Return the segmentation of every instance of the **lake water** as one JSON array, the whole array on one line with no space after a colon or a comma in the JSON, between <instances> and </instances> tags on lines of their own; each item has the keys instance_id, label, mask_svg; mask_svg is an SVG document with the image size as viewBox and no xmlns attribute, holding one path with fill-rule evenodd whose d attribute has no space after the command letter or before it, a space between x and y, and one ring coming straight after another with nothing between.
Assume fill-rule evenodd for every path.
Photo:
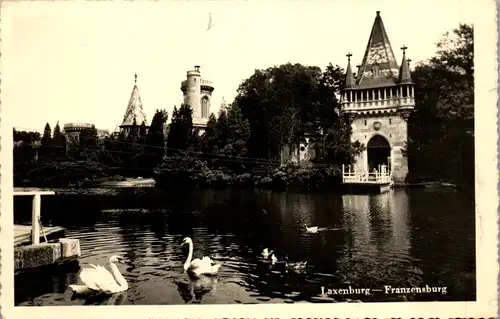
<instances>
[{"instance_id":1,"label":"lake water","mask_svg":"<svg viewBox=\"0 0 500 319\"><path fill-rule=\"evenodd\" d=\"M85 304L140 305L255 303L269 303L431 300L475 300L475 226L473 197L451 189L398 189L382 195L343 195L323 193L312 194L288 192L276 193L260 190L202 190L172 193L153 188L103 188L99 189L58 189L55 196L46 197L42 203L42 221L44 225L59 225L67 228L67 237L80 239L82 255L76 267L67 267L45 273L27 273L15 277L15 305L81 305ZM129 291L107 298L73 298L67 289L68 285L78 283L78 271L89 263L106 264L110 255L123 255L126 264L117 264L129 284ZM181 247L182 239L188 235L193 240L195 257L209 256L223 264L217 277L192 282L181 268L187 256L187 247ZM447 286L447 293L393 295L372 291L370 295L324 295L321 288L362 288L383 289L384 285L396 287ZM260 260L260 252L267 247L274 250L279 261L286 255L290 261L308 261L307 271L301 273L285 272L279 265L272 267ZM30 223L29 203L15 199L15 222ZM306 233L303 223L324 228L315 234Z\"/></svg>"}]
</instances>

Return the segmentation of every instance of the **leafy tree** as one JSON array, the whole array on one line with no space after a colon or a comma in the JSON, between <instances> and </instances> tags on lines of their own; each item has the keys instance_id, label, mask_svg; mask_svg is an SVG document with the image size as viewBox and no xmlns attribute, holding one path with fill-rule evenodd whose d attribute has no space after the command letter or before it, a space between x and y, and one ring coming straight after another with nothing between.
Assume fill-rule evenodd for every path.
<instances>
[{"instance_id":1,"label":"leafy tree","mask_svg":"<svg viewBox=\"0 0 500 319\"><path fill-rule=\"evenodd\" d=\"M178 110L175 106L174 108L170 125L169 133L167 139L167 154L171 155L179 153L179 151L183 151L188 150L190 141L193 135L193 131L192 112L190 106L182 104Z\"/></svg>"},{"instance_id":2,"label":"leafy tree","mask_svg":"<svg viewBox=\"0 0 500 319\"><path fill-rule=\"evenodd\" d=\"M168 118L168 113L164 110L156 110L155 114L152 120L151 125L145 139L144 148L144 153L143 157L141 161L141 167L148 170L153 170L161 161L163 157L165 152L164 148L165 136L165 128L166 122Z\"/></svg>"},{"instance_id":3,"label":"leafy tree","mask_svg":"<svg viewBox=\"0 0 500 319\"><path fill-rule=\"evenodd\" d=\"M326 146L325 153L330 155L321 157L324 163L333 161L338 164L337 160L353 158L359 150L360 145L350 145L350 121L344 117L340 117L340 104L336 97L339 93L344 79L343 71L340 67L329 65L323 72L319 67L288 64L272 67L265 70L256 70L254 74L240 85L234 102L240 107L243 118L248 120L251 132L247 145L247 154L251 157L266 158L272 161L280 160L283 148L287 146L290 151L297 148L299 143L304 141L306 135L319 136L327 134L329 130L338 130L337 135L342 133L341 143L321 143ZM336 151L349 153L349 155L333 155Z\"/></svg>"},{"instance_id":4,"label":"leafy tree","mask_svg":"<svg viewBox=\"0 0 500 319\"><path fill-rule=\"evenodd\" d=\"M231 134L230 132L230 128L226 109L221 109L218 116L215 126L215 135L216 143L214 153L217 153L219 155L224 155L224 149L227 144Z\"/></svg>"},{"instance_id":5,"label":"leafy tree","mask_svg":"<svg viewBox=\"0 0 500 319\"><path fill-rule=\"evenodd\" d=\"M227 156L229 161L227 167L240 167L245 166L240 158L246 156L248 151L247 144L250 137L250 124L248 119L244 119L241 110L237 104L233 103L229 109L228 107L227 118L227 137L225 141L225 144L222 149L222 153ZM237 166L237 159L240 159L240 164Z\"/></svg>"},{"instance_id":6,"label":"leafy tree","mask_svg":"<svg viewBox=\"0 0 500 319\"><path fill-rule=\"evenodd\" d=\"M443 179L466 185L474 185L474 74L473 51L473 26L462 24L451 33L445 34L442 40L438 43L436 55L428 61L417 66L412 75L415 85L416 110L409 119L409 135L406 153L408 157L410 173L412 179L437 180Z\"/></svg>"},{"instance_id":7,"label":"leafy tree","mask_svg":"<svg viewBox=\"0 0 500 319\"><path fill-rule=\"evenodd\" d=\"M212 159L213 161L217 140L216 131L217 119L213 113L209 117L208 122L207 120L207 125L203 134L201 137L199 145L199 150L202 154L202 157L211 165Z\"/></svg>"}]
</instances>

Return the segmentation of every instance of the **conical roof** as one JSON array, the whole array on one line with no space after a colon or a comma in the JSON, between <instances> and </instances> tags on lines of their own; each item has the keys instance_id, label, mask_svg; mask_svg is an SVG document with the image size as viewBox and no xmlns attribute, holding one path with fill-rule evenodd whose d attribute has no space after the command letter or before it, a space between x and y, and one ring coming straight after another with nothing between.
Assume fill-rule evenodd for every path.
<instances>
[{"instance_id":1,"label":"conical roof","mask_svg":"<svg viewBox=\"0 0 500 319\"><path fill-rule=\"evenodd\" d=\"M357 83L359 87L376 87L394 85L397 79L399 71L398 65L396 60L379 11L377 12L363 59L359 72Z\"/></svg>"},{"instance_id":2,"label":"conical roof","mask_svg":"<svg viewBox=\"0 0 500 319\"><path fill-rule=\"evenodd\" d=\"M399 79L399 83L403 84L407 83L411 83L411 75L409 65L410 60L408 59L407 61L404 50L403 53L403 57L400 70Z\"/></svg>"},{"instance_id":3,"label":"conical roof","mask_svg":"<svg viewBox=\"0 0 500 319\"><path fill-rule=\"evenodd\" d=\"M347 54L348 59L348 63L347 67L345 83L345 88L348 89L352 88L355 86L355 82L353 74L351 65L350 58L353 55L349 53L350 54Z\"/></svg>"},{"instance_id":4,"label":"conical roof","mask_svg":"<svg viewBox=\"0 0 500 319\"><path fill-rule=\"evenodd\" d=\"M135 75L135 82L127 108L124 116L123 121L120 127L126 126L130 126L134 124L134 118L137 125L141 125L143 121L147 124L146 117L145 113L143 109L142 103L137 85L137 75Z\"/></svg>"}]
</instances>

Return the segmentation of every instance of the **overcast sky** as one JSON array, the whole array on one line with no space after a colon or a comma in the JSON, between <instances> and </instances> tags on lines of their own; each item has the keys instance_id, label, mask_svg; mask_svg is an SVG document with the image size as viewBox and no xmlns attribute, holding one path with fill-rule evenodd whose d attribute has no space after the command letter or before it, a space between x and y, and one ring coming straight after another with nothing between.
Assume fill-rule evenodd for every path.
<instances>
[{"instance_id":1,"label":"overcast sky","mask_svg":"<svg viewBox=\"0 0 500 319\"><path fill-rule=\"evenodd\" d=\"M156 108L171 110L182 103L181 81L185 79L186 72L197 64L201 65L202 78L213 81L215 87L211 111L217 113L222 97L230 104L240 83L258 69L289 62L324 67L330 62L346 67L346 52L352 52L353 65L360 64L377 10L381 10L381 15L396 57L400 61L402 54L400 47L406 44L412 64L430 58L436 50L435 44L445 32L453 30L461 22L472 23L470 1L461 0L375 1L332 0L328 1L239 1L228 1L93 2L2 2L2 54L1 58L2 92L2 112L9 112L14 126L21 129L43 130L45 123L83 122L94 123L98 128L113 130L122 121L134 82L134 73L138 73L138 86L148 121L152 119ZM206 33L210 12L214 26Z\"/></svg>"}]
</instances>

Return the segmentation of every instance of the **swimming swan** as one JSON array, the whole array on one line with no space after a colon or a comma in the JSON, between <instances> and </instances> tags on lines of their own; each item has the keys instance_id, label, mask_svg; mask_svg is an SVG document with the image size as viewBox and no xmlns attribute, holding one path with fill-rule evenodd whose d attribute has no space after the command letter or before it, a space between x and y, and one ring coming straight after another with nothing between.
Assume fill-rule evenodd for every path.
<instances>
[{"instance_id":1,"label":"swimming swan","mask_svg":"<svg viewBox=\"0 0 500 319\"><path fill-rule=\"evenodd\" d=\"M309 227L305 224L303 224L305 228L308 233L317 233L319 228L318 226L313 227Z\"/></svg>"},{"instance_id":2,"label":"swimming swan","mask_svg":"<svg viewBox=\"0 0 500 319\"><path fill-rule=\"evenodd\" d=\"M83 268L79 276L84 285L69 285L69 288L73 290L76 294L97 293L112 294L125 291L128 289L128 284L124 277L123 277L115 263L117 262L124 263L122 257L114 255L109 258L109 265L111 272L101 265L96 265L90 264L91 268Z\"/></svg>"},{"instance_id":3,"label":"swimming swan","mask_svg":"<svg viewBox=\"0 0 500 319\"><path fill-rule=\"evenodd\" d=\"M217 264L210 259L210 258L205 256L201 259L196 259L192 260L193 252L193 243L191 238L187 237L183 239L182 245L187 244L189 245L189 253L187 259L184 264L184 270L187 272L197 276L204 275L216 275L221 265L222 264Z\"/></svg>"},{"instance_id":4,"label":"swimming swan","mask_svg":"<svg viewBox=\"0 0 500 319\"><path fill-rule=\"evenodd\" d=\"M261 255L264 259L268 259L273 253L273 250L268 250L270 249L266 248L262 251Z\"/></svg>"}]
</instances>

